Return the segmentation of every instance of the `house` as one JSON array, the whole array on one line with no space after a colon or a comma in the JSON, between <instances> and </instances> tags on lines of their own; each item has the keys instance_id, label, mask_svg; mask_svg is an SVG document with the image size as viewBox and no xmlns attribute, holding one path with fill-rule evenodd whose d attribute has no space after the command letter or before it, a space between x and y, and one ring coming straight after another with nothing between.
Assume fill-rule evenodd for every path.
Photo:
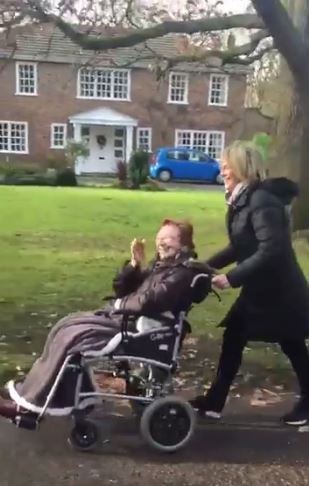
<instances>
[{"instance_id":1,"label":"house","mask_svg":"<svg viewBox=\"0 0 309 486\"><path fill-rule=\"evenodd\" d=\"M218 159L225 144L240 136L243 130L247 68L239 66L212 67L190 62L180 64L158 81L145 52L146 47L124 48L96 53L83 50L74 44L51 24L40 24L12 29L9 39L0 41L0 161L24 161L45 164L53 159L63 159L68 138L83 142L89 146L89 156L77 164L76 173L115 173L117 160L128 160L133 150L138 149L152 151L161 146L182 146L197 147ZM172 56L181 50L181 38L173 34L148 42L147 53L149 48L162 56Z\"/></svg>"}]
</instances>

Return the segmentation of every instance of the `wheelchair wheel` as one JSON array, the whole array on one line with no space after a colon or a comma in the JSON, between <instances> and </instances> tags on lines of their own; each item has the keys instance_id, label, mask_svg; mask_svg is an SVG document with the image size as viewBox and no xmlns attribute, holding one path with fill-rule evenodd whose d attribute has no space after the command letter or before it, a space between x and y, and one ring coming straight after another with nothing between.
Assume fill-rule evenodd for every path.
<instances>
[{"instance_id":1,"label":"wheelchair wheel","mask_svg":"<svg viewBox=\"0 0 309 486\"><path fill-rule=\"evenodd\" d=\"M75 424L71 431L68 441L71 446L75 449L81 451L91 451L95 449L98 445L100 441L100 432L97 425L92 421L88 419L78 420Z\"/></svg>"},{"instance_id":2,"label":"wheelchair wheel","mask_svg":"<svg viewBox=\"0 0 309 486\"><path fill-rule=\"evenodd\" d=\"M178 397L171 396L157 399L150 404L145 410L142 416L140 424L140 431L143 438L151 447L162 452L176 452L186 445L193 436L195 425L195 412L189 403Z\"/></svg>"}]
</instances>

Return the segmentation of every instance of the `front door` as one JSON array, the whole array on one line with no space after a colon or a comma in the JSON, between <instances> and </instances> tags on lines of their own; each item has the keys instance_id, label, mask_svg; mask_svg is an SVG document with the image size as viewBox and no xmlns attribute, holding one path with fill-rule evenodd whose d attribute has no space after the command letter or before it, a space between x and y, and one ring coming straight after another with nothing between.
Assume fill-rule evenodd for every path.
<instances>
[{"instance_id":1,"label":"front door","mask_svg":"<svg viewBox=\"0 0 309 486\"><path fill-rule=\"evenodd\" d=\"M114 153L114 127L110 126L90 126L89 152L89 156L86 164L85 171L95 173L112 173L116 171L116 167Z\"/></svg>"}]
</instances>

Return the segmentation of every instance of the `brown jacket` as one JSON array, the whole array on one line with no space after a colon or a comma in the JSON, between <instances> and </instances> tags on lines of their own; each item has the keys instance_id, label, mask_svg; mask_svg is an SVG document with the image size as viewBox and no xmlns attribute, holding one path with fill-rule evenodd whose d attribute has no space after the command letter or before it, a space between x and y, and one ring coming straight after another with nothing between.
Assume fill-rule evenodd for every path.
<instances>
[{"instance_id":1,"label":"brown jacket","mask_svg":"<svg viewBox=\"0 0 309 486\"><path fill-rule=\"evenodd\" d=\"M167 261L155 261L153 265L146 270L142 271L139 267L133 267L129 264L125 265L121 272L115 278L113 284L114 291L117 298L121 298L120 312L128 314L140 314L150 316L155 316L167 311L171 311L175 315L181 311L188 311L193 302L199 302L203 300L210 291L210 281L202 280L192 289L191 284L194 277L203 270L197 265L191 265L190 254L186 253L180 255L175 259Z\"/></svg>"}]
</instances>

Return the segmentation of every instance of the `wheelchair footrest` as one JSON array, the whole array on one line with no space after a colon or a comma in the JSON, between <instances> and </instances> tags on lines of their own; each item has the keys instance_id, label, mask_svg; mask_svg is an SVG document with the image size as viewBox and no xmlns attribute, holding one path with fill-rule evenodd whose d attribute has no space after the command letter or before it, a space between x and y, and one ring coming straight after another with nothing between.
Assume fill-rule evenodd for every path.
<instances>
[{"instance_id":1,"label":"wheelchair footrest","mask_svg":"<svg viewBox=\"0 0 309 486\"><path fill-rule=\"evenodd\" d=\"M38 416L33 414L19 414L21 415L17 415L13 421L14 424L19 428L23 428L29 430L34 430L38 429L39 425L39 423Z\"/></svg>"}]
</instances>

